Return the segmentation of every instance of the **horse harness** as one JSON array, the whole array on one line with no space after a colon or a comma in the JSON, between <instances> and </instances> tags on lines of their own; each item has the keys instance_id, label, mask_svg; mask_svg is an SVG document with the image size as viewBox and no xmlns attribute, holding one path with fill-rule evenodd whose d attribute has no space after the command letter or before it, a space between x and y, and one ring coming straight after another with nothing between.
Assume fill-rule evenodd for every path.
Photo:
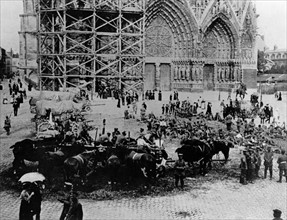
<instances>
[{"instance_id":1,"label":"horse harness","mask_svg":"<svg viewBox=\"0 0 287 220\"><path fill-rule=\"evenodd\" d=\"M132 160L135 161L140 160L143 155L143 153L134 153L133 157L132 155Z\"/></svg>"},{"instance_id":2,"label":"horse harness","mask_svg":"<svg viewBox=\"0 0 287 220\"><path fill-rule=\"evenodd\" d=\"M75 159L80 162L80 163L85 164L85 161L81 155L77 155L73 157Z\"/></svg>"}]
</instances>

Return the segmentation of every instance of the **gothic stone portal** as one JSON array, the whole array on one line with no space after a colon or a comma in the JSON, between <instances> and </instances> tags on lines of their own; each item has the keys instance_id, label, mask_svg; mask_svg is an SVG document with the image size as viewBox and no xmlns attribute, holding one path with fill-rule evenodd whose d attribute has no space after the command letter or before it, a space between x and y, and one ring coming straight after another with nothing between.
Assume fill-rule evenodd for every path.
<instances>
[{"instance_id":1,"label":"gothic stone portal","mask_svg":"<svg viewBox=\"0 0 287 220\"><path fill-rule=\"evenodd\" d=\"M171 59L173 56L173 36L169 26L168 26L166 22L163 18L159 16L151 23L147 29L146 34L146 59L145 81L144 86L145 84L145 90L155 89L165 91L169 91L171 88Z\"/></svg>"}]
</instances>

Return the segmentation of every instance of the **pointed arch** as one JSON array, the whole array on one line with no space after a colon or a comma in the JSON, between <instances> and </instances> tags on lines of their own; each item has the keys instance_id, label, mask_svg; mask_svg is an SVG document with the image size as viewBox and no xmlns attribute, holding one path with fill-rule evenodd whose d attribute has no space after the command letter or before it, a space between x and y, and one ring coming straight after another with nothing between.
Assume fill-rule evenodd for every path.
<instances>
[{"instance_id":1,"label":"pointed arch","mask_svg":"<svg viewBox=\"0 0 287 220\"><path fill-rule=\"evenodd\" d=\"M237 33L231 28L232 26L226 22L227 17L224 14L220 13L213 19L209 25L204 27L202 30L203 55L203 57L207 58L228 59L232 59L236 58L236 52L239 38Z\"/></svg>"},{"instance_id":2,"label":"pointed arch","mask_svg":"<svg viewBox=\"0 0 287 220\"><path fill-rule=\"evenodd\" d=\"M146 25L147 29L155 19L160 16L164 19L170 28L173 34L175 44L175 48L178 48L182 50L184 54L183 56L187 56L189 52L193 47L193 43L194 35L198 35L198 28L197 23L195 19L191 14L188 6L185 0L176 0L178 1L168 0L163 1L161 0L155 0L153 1L149 1L147 7Z\"/></svg>"}]
</instances>

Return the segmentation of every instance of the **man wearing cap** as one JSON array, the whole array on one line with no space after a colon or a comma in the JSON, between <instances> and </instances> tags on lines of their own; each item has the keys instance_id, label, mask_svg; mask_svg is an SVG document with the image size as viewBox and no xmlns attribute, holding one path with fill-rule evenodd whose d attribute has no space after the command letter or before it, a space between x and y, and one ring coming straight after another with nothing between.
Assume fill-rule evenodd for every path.
<instances>
[{"instance_id":1,"label":"man wearing cap","mask_svg":"<svg viewBox=\"0 0 287 220\"><path fill-rule=\"evenodd\" d=\"M280 210L276 209L274 209L273 212L273 218L274 216L273 220L283 220L281 217L282 212Z\"/></svg>"},{"instance_id":2,"label":"man wearing cap","mask_svg":"<svg viewBox=\"0 0 287 220\"><path fill-rule=\"evenodd\" d=\"M179 159L175 162L174 166L175 172L175 186L178 187L178 183L180 179L181 188L185 187L184 186L185 169L186 165L185 166L185 161L183 159L183 155L182 153L178 153L178 157Z\"/></svg>"},{"instance_id":3,"label":"man wearing cap","mask_svg":"<svg viewBox=\"0 0 287 220\"><path fill-rule=\"evenodd\" d=\"M269 170L270 176L270 180L272 179L273 167L273 151L272 153L270 145L267 149L267 152L265 152L264 157L264 168L265 166L264 173L264 178L268 177L267 176L267 170Z\"/></svg>"},{"instance_id":4,"label":"man wearing cap","mask_svg":"<svg viewBox=\"0 0 287 220\"><path fill-rule=\"evenodd\" d=\"M279 181L277 181L281 183L282 181L282 179L283 173L286 179L286 183L287 181L287 155L285 155L285 151L283 148L281 151L281 155L279 156L277 161L279 170Z\"/></svg>"}]
</instances>

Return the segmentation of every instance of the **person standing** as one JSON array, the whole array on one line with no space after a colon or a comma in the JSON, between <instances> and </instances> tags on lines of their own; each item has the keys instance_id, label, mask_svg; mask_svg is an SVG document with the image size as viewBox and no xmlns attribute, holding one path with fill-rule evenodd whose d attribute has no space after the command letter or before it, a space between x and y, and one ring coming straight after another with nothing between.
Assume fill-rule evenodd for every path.
<instances>
[{"instance_id":1,"label":"person standing","mask_svg":"<svg viewBox=\"0 0 287 220\"><path fill-rule=\"evenodd\" d=\"M286 179L286 183L287 181L287 155L285 155L285 150L282 149L281 151L281 155L279 156L277 161L279 170L279 180L277 182L281 183L282 181L282 176L284 175Z\"/></svg>"},{"instance_id":2,"label":"person standing","mask_svg":"<svg viewBox=\"0 0 287 220\"><path fill-rule=\"evenodd\" d=\"M6 131L7 135L10 135L11 122L9 117L7 115L6 118L4 122L4 128Z\"/></svg>"},{"instance_id":3,"label":"person standing","mask_svg":"<svg viewBox=\"0 0 287 220\"><path fill-rule=\"evenodd\" d=\"M179 153L178 152L178 157L179 159L175 162L174 166L175 174L175 186L178 187L178 184L180 180L181 188L185 187L184 186L185 170L186 164L185 166L185 161L183 159L183 154Z\"/></svg>"},{"instance_id":4,"label":"person standing","mask_svg":"<svg viewBox=\"0 0 287 220\"><path fill-rule=\"evenodd\" d=\"M241 158L240 168L241 172L240 177L240 183L244 185L247 185L247 162L246 158L247 152L245 149L243 152L243 156Z\"/></svg>"},{"instance_id":5,"label":"person standing","mask_svg":"<svg viewBox=\"0 0 287 220\"><path fill-rule=\"evenodd\" d=\"M170 94L170 96L169 100L172 101L172 94Z\"/></svg>"},{"instance_id":6,"label":"person standing","mask_svg":"<svg viewBox=\"0 0 287 220\"><path fill-rule=\"evenodd\" d=\"M256 148L255 157L256 164L255 165L255 176L258 177L259 177L259 173L261 165L261 161L262 163L261 159L260 152L259 153L260 148Z\"/></svg>"},{"instance_id":7,"label":"person standing","mask_svg":"<svg viewBox=\"0 0 287 220\"><path fill-rule=\"evenodd\" d=\"M164 116L165 110L165 104L163 104L162 107L162 113Z\"/></svg>"},{"instance_id":8,"label":"person standing","mask_svg":"<svg viewBox=\"0 0 287 220\"><path fill-rule=\"evenodd\" d=\"M248 182L253 183L254 178L255 164L255 159L252 151L250 150L248 150L247 159L246 157L247 165L247 181L250 181Z\"/></svg>"},{"instance_id":9,"label":"person standing","mask_svg":"<svg viewBox=\"0 0 287 220\"><path fill-rule=\"evenodd\" d=\"M159 90L158 97L158 101L162 101L162 94L161 90Z\"/></svg>"},{"instance_id":10,"label":"person standing","mask_svg":"<svg viewBox=\"0 0 287 220\"><path fill-rule=\"evenodd\" d=\"M32 198L31 199L31 205L32 211L32 215L36 215L36 220L40 220L41 207L42 197L40 190L40 189L37 183L33 182L35 183L32 183L31 190L34 194Z\"/></svg>"},{"instance_id":11,"label":"person standing","mask_svg":"<svg viewBox=\"0 0 287 220\"><path fill-rule=\"evenodd\" d=\"M166 104L165 107L165 113L166 115L169 114L169 104Z\"/></svg>"},{"instance_id":12,"label":"person standing","mask_svg":"<svg viewBox=\"0 0 287 220\"><path fill-rule=\"evenodd\" d=\"M271 147L268 147L267 150L267 152L265 152L264 157L264 178L267 178L267 170L269 170L270 177L270 181L272 179L273 167L273 152L271 152Z\"/></svg>"},{"instance_id":13,"label":"person standing","mask_svg":"<svg viewBox=\"0 0 287 220\"><path fill-rule=\"evenodd\" d=\"M19 105L17 100L15 99L13 102L14 116L17 116Z\"/></svg>"},{"instance_id":14,"label":"person standing","mask_svg":"<svg viewBox=\"0 0 287 220\"><path fill-rule=\"evenodd\" d=\"M32 210L31 203L31 199L34 194L34 192L31 192L31 183L27 184L25 184L23 185L23 189L20 195L21 202L20 206L19 215L19 220L33 220Z\"/></svg>"},{"instance_id":15,"label":"person standing","mask_svg":"<svg viewBox=\"0 0 287 220\"><path fill-rule=\"evenodd\" d=\"M207 107L206 115L211 117L211 120L213 118L212 115L212 107L211 109L212 105L209 101Z\"/></svg>"}]
</instances>

